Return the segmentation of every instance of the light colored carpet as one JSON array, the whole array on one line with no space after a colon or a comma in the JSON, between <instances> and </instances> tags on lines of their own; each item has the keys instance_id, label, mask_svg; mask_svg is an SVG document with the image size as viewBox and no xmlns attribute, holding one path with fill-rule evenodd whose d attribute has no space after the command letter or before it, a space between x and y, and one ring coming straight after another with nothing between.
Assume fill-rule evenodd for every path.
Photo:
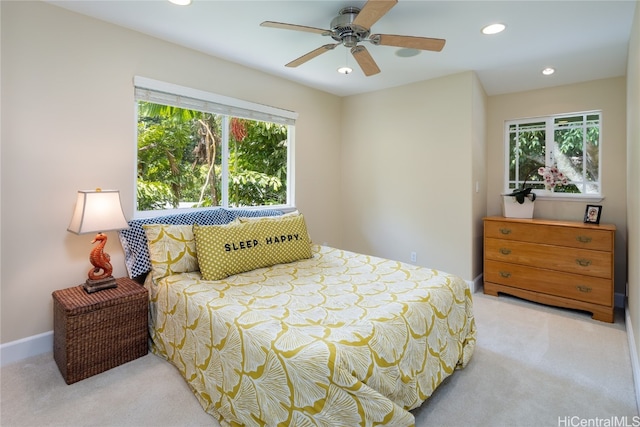
<instances>
[{"instance_id":1,"label":"light colored carpet","mask_svg":"<svg viewBox=\"0 0 640 427\"><path fill-rule=\"evenodd\" d=\"M639 425L628 345L622 312L617 313L615 324L593 321L588 314L544 306L504 296L497 298L476 293L474 299L478 336L476 351L467 369L458 371L436 390L433 396L414 412L417 427L430 426L518 426ZM177 370L167 362L151 354L72 385L65 385L50 352L0 369L0 423L3 427L72 426L218 426L216 420L204 412Z\"/></svg>"}]
</instances>

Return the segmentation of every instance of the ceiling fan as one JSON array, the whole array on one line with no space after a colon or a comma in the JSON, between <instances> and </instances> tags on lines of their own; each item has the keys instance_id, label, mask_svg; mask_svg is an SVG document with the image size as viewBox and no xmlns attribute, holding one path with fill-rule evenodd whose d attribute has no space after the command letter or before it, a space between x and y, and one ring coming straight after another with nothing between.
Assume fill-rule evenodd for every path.
<instances>
[{"instance_id":1,"label":"ceiling fan","mask_svg":"<svg viewBox=\"0 0 640 427\"><path fill-rule=\"evenodd\" d=\"M397 0L368 0L362 9L355 7L343 7L331 22L330 29L324 29L313 27L269 21L262 22L260 26L315 33L333 38L338 43L326 44L309 52L286 64L287 67L296 67L342 44L346 47L351 48L351 52L366 76L376 75L380 70L369 51L359 42L369 42L375 45L393 46L397 47L441 52L447 40L442 39L411 36L384 34L370 34L371 27L393 7L397 4Z\"/></svg>"}]
</instances>

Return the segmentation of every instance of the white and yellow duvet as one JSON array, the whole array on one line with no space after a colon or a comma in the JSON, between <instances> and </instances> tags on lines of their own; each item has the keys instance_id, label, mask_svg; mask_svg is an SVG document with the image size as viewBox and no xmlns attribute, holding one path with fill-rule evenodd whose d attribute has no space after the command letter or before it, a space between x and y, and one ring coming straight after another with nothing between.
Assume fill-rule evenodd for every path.
<instances>
[{"instance_id":1,"label":"white and yellow duvet","mask_svg":"<svg viewBox=\"0 0 640 427\"><path fill-rule=\"evenodd\" d=\"M203 281L199 273L176 274L154 282L149 278L146 283L151 297L150 325L154 352L172 362L187 380L205 410L216 417L223 426L413 426L415 421L409 410L418 407L444 379L469 361L475 345L475 327L470 290L462 279L438 271L326 247L314 245L311 259L254 270L217 281Z\"/></svg>"}]
</instances>

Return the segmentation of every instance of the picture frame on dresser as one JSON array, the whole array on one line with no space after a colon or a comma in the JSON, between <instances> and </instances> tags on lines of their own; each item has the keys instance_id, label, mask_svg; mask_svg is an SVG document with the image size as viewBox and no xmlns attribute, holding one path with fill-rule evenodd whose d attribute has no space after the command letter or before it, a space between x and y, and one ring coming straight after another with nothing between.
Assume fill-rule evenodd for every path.
<instances>
[{"instance_id":1,"label":"picture frame on dresser","mask_svg":"<svg viewBox=\"0 0 640 427\"><path fill-rule=\"evenodd\" d=\"M591 205L589 204L586 206L584 218L584 223L595 224L599 224L602 210L602 205Z\"/></svg>"}]
</instances>

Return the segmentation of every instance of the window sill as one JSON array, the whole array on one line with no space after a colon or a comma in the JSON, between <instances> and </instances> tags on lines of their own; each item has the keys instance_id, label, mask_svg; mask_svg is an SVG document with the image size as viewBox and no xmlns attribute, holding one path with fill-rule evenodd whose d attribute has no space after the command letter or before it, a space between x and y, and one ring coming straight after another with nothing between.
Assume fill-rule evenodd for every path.
<instances>
[{"instance_id":1,"label":"window sill","mask_svg":"<svg viewBox=\"0 0 640 427\"><path fill-rule=\"evenodd\" d=\"M582 202L595 203L603 201L605 198L602 194L594 194L590 195L570 193L552 193L548 191L540 190L533 190L533 192L536 196L536 201L550 201L573 202ZM502 196L507 195L513 192L513 189L508 189L503 193L501 194Z\"/></svg>"},{"instance_id":2,"label":"window sill","mask_svg":"<svg viewBox=\"0 0 640 427\"><path fill-rule=\"evenodd\" d=\"M604 196L600 195L594 195L590 196L584 195L578 195L574 196L566 195L562 195L553 196L541 194L536 194L536 201L551 201L574 202L600 202L604 200Z\"/></svg>"}]
</instances>

